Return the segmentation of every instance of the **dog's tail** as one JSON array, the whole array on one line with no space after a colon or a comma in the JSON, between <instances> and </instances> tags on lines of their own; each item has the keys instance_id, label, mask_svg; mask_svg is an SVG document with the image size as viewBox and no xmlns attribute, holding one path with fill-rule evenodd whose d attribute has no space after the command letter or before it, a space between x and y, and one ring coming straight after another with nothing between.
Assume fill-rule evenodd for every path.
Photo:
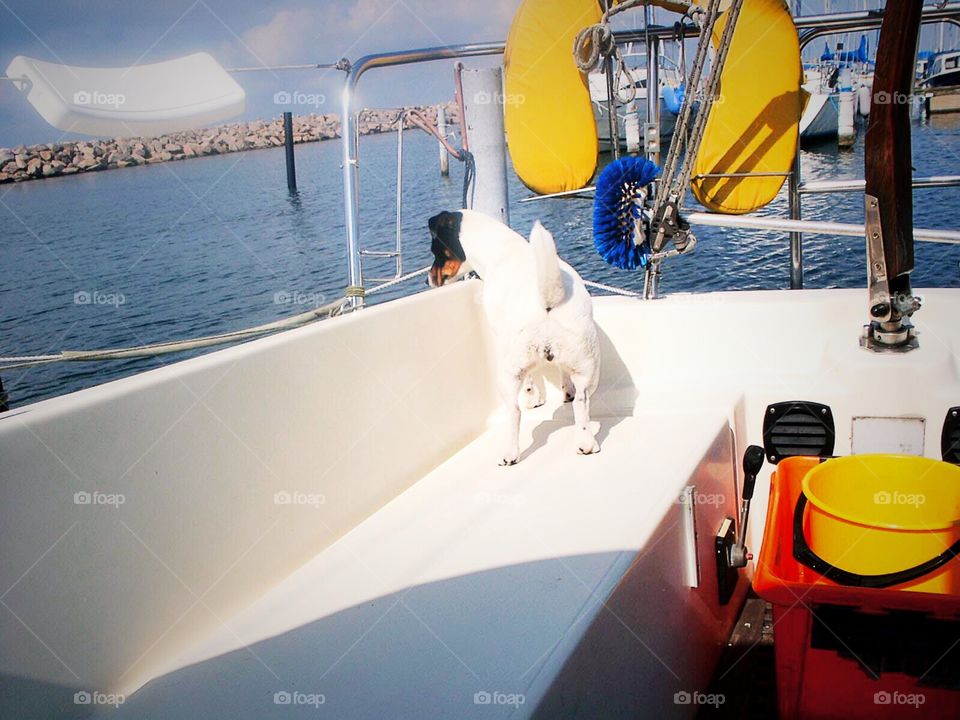
<instances>
[{"instance_id":1,"label":"dog's tail","mask_svg":"<svg viewBox=\"0 0 960 720\"><path fill-rule=\"evenodd\" d=\"M565 292L555 242L552 234L537 220L531 231L530 240L539 291L545 307L548 311L561 303L565 297Z\"/></svg>"}]
</instances>

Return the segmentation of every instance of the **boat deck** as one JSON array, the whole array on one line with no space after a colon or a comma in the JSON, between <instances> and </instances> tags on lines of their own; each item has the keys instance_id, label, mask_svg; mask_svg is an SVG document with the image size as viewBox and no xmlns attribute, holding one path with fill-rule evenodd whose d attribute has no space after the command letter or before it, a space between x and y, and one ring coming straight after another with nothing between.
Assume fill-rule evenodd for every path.
<instances>
[{"instance_id":1,"label":"boat deck","mask_svg":"<svg viewBox=\"0 0 960 720\"><path fill-rule=\"evenodd\" d=\"M646 687L697 688L710 676L706 658L689 657L690 645L678 637L709 639L718 656L730 622L714 615L712 567L702 567L701 602L690 603L681 566L672 559L682 542L677 499L687 483L709 488L731 472L730 432L726 417L717 412L600 417L601 453L588 457L575 455L569 405L530 412L524 419L521 463L508 469L496 465L499 434L491 429L272 589L175 664L188 666L152 682L128 699L116 717L163 718L191 716L245 718L290 717L291 707L274 693L303 693L304 714L314 711L309 699L323 697L323 711L339 718L377 718L389 706L391 718L552 716L572 703L589 718L612 712ZM658 712L675 713L672 692L648 698ZM590 682L565 683L569 672L596 674ZM711 537L701 534L701 555L709 561ZM647 432L655 421L658 434Z\"/></svg>"}]
</instances>

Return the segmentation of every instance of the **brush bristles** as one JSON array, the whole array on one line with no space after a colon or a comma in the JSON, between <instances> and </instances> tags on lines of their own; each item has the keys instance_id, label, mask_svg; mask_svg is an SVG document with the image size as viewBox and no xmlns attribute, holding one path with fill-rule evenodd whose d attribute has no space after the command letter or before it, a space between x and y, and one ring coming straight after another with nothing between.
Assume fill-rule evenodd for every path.
<instances>
[{"instance_id":1,"label":"brush bristles","mask_svg":"<svg viewBox=\"0 0 960 720\"><path fill-rule=\"evenodd\" d=\"M593 227L595 247L602 258L610 264L621 269L633 270L646 267L650 256L649 243L645 240L638 245L634 239L634 226L640 215L640 204L635 201L645 195L647 185L655 179L660 171L654 163L642 157L624 157L613 162L604 169L597 183L595 194Z\"/></svg>"}]
</instances>

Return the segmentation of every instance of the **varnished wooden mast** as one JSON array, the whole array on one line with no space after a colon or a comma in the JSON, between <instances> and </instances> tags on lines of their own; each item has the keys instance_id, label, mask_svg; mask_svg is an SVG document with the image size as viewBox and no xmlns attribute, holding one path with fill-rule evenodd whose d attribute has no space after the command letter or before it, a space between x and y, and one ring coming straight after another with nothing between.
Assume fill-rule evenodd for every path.
<instances>
[{"instance_id":1,"label":"varnished wooden mast","mask_svg":"<svg viewBox=\"0 0 960 720\"><path fill-rule=\"evenodd\" d=\"M914 268L910 103L914 82L916 49L922 9L922 0L892 0L886 3L877 50L870 118L865 140L865 166L866 194L878 198L886 269L891 295L910 292L910 273Z\"/></svg>"}]
</instances>

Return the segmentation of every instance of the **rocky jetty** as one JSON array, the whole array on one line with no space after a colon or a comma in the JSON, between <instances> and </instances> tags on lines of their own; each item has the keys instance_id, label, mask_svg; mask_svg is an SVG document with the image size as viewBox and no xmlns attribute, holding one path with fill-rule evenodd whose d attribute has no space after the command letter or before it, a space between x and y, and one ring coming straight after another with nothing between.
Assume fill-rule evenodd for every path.
<instances>
[{"instance_id":1,"label":"rocky jetty","mask_svg":"<svg viewBox=\"0 0 960 720\"><path fill-rule=\"evenodd\" d=\"M0 183L15 182L110 169L180 160L203 156L277 147L284 145L282 118L271 121L257 121L226 124L217 127L175 133L153 138L122 138L63 142L0 149ZM294 142L298 144L340 138L340 116L311 114L293 116ZM360 134L365 135L395 131L400 114L411 108L394 109L371 109L361 111L358 124ZM444 107L448 124L457 122L456 106L452 102ZM418 110L434 122L436 118L437 106L417 106ZM408 119L405 128L413 127Z\"/></svg>"}]
</instances>

